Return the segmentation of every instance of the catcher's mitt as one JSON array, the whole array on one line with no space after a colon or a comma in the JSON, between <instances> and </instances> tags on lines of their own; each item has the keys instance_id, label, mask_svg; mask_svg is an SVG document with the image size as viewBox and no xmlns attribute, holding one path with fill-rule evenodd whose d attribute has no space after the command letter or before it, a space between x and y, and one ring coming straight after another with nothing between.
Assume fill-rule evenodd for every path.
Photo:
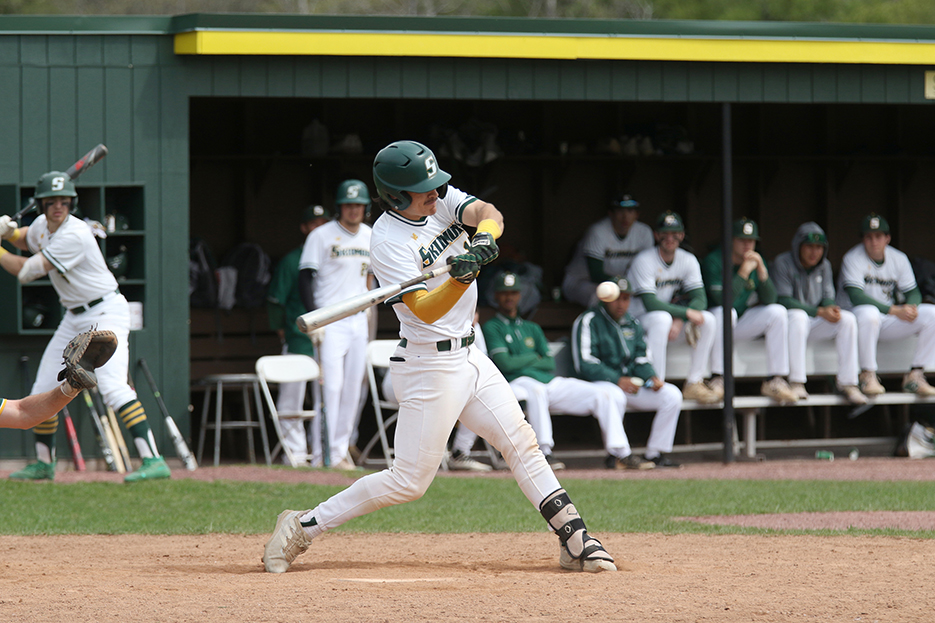
<instances>
[{"instance_id":1,"label":"catcher's mitt","mask_svg":"<svg viewBox=\"0 0 935 623\"><path fill-rule=\"evenodd\" d=\"M88 331L77 335L69 342L63 352L63 356L65 368L58 375L58 381L67 380L72 387L78 389L91 389L97 386L96 374L94 370L102 366L111 358L117 347L117 336L111 331Z\"/></svg>"}]
</instances>

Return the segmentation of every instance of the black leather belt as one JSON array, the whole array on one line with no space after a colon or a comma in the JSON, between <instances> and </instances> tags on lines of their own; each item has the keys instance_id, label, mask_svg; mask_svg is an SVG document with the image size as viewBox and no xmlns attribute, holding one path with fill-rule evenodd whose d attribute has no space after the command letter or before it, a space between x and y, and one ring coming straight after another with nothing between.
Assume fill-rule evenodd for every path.
<instances>
[{"instance_id":1,"label":"black leather belt","mask_svg":"<svg viewBox=\"0 0 935 623\"><path fill-rule=\"evenodd\" d=\"M74 314L80 314L85 312L108 299L111 298L111 293L109 293L103 297L94 300L84 305L77 307L67 310ZM120 292L118 287L113 293L113 295L119 295Z\"/></svg>"},{"instance_id":2,"label":"black leather belt","mask_svg":"<svg viewBox=\"0 0 935 623\"><path fill-rule=\"evenodd\" d=\"M452 342L456 340L443 340L435 343L435 346L438 352L446 352L452 350ZM474 343L475 339L473 328L471 333L469 336L461 338L458 342L460 348L465 348ZM405 348L408 344L408 340L403 337L399 343L400 347Z\"/></svg>"}]
</instances>

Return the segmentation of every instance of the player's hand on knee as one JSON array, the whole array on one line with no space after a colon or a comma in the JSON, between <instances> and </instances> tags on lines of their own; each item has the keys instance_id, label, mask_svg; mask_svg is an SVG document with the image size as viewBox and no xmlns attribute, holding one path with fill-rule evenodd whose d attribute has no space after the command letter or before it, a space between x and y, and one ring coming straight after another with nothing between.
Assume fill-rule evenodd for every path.
<instances>
[{"instance_id":1,"label":"player's hand on knee","mask_svg":"<svg viewBox=\"0 0 935 623\"><path fill-rule=\"evenodd\" d=\"M499 250L492 234L488 232L477 232L472 238L470 244L472 254L475 255L478 261L482 265L487 265L497 258L499 254Z\"/></svg>"},{"instance_id":2,"label":"player's hand on knee","mask_svg":"<svg viewBox=\"0 0 935 623\"><path fill-rule=\"evenodd\" d=\"M472 283L476 278L479 273L481 264L473 253L469 253L451 257L448 258L448 262L451 266L450 276L461 283L466 284Z\"/></svg>"}]
</instances>

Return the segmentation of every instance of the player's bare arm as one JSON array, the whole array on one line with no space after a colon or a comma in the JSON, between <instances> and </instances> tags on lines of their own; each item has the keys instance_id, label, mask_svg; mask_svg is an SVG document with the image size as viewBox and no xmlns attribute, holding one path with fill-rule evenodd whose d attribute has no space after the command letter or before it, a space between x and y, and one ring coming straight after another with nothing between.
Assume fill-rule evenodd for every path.
<instances>
[{"instance_id":1,"label":"player's bare arm","mask_svg":"<svg viewBox=\"0 0 935 623\"><path fill-rule=\"evenodd\" d=\"M493 204L480 200L476 200L466 207L462 217L464 224L472 227L476 227L483 221L488 219L494 221L499 229L501 236L504 229L504 220L502 214Z\"/></svg>"}]
</instances>

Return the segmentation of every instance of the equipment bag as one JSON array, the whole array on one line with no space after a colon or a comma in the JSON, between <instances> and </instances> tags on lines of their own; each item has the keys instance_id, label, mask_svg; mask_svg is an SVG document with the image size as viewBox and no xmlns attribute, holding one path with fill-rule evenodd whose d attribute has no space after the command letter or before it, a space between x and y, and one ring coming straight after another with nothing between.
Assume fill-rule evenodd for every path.
<instances>
[{"instance_id":1,"label":"equipment bag","mask_svg":"<svg viewBox=\"0 0 935 623\"><path fill-rule=\"evenodd\" d=\"M235 304L240 307L251 308L265 306L268 287L271 280L271 261L269 257L258 244L245 242L234 247L225 257L223 265L235 268L237 277L235 293Z\"/></svg>"}]
</instances>

